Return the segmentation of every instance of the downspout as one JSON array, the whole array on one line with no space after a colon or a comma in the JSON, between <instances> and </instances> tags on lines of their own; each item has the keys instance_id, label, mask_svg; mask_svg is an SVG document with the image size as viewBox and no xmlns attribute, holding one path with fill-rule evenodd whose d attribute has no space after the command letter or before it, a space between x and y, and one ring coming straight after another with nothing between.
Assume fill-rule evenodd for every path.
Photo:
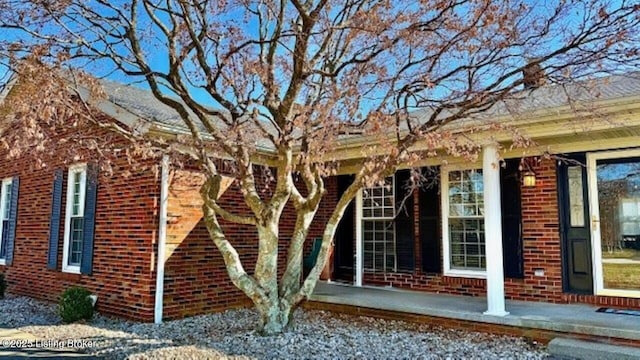
<instances>
[{"instance_id":1,"label":"downspout","mask_svg":"<svg viewBox=\"0 0 640 360\"><path fill-rule=\"evenodd\" d=\"M161 178L160 201L159 226L158 237L157 264L157 273L155 299L154 322L158 324L162 323L163 311L164 275L165 269L166 240L167 226L167 216L168 196L169 186L168 182L169 174L169 159L168 155L163 155L161 162Z\"/></svg>"}]
</instances>

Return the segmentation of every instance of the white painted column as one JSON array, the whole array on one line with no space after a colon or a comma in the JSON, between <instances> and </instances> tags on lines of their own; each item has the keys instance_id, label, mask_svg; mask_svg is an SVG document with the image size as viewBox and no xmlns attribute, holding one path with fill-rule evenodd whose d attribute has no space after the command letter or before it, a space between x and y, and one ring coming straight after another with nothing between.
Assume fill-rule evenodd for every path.
<instances>
[{"instance_id":1,"label":"white painted column","mask_svg":"<svg viewBox=\"0 0 640 360\"><path fill-rule=\"evenodd\" d=\"M484 315L503 316L508 315L505 309L503 259L502 237L501 208L500 179L500 167L497 144L491 144L483 146L484 218L485 222L486 264L487 301L488 308Z\"/></svg>"},{"instance_id":2,"label":"white painted column","mask_svg":"<svg viewBox=\"0 0 640 360\"><path fill-rule=\"evenodd\" d=\"M154 321L157 324L162 323L163 311L164 276L165 270L166 242L167 218L168 195L169 187L168 181L169 175L169 157L164 155L161 162L161 177L160 200L160 206L158 240L157 263L157 272L155 298Z\"/></svg>"},{"instance_id":3,"label":"white painted column","mask_svg":"<svg viewBox=\"0 0 640 360\"><path fill-rule=\"evenodd\" d=\"M356 212L356 220L355 229L356 235L355 239L356 243L356 261L355 282L355 286L362 287L363 277L363 250L362 227L362 209L363 203L362 194L362 190L359 190L355 200L356 202L355 210Z\"/></svg>"}]
</instances>

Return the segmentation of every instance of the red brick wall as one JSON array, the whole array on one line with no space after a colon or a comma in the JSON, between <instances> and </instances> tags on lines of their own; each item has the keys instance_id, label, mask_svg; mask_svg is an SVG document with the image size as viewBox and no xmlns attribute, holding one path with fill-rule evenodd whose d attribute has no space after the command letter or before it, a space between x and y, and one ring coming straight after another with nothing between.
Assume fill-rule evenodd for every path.
<instances>
[{"instance_id":1,"label":"red brick wall","mask_svg":"<svg viewBox=\"0 0 640 360\"><path fill-rule=\"evenodd\" d=\"M65 288L76 285L85 287L98 295L97 309L101 312L138 320L149 321L153 319L154 290L155 283L154 246L158 224L159 177L152 165L145 167L138 165L134 168L124 159L118 159L113 162L114 171L112 175L103 172L99 174L97 200L94 246L93 271L91 275L70 274L61 272L62 262L67 169L62 160L51 158L46 154L37 154L49 165L43 169L33 169L27 158L10 161L0 161L0 178L18 175L20 180L14 259L12 266L0 266L0 272L5 273L9 284L8 291L15 294L25 295L54 302ZM65 168L57 270L47 270L48 244L54 170L58 168ZM132 172L128 177L122 174L127 171ZM0 158L4 159L4 154L0 154Z\"/></svg>"},{"instance_id":2,"label":"red brick wall","mask_svg":"<svg viewBox=\"0 0 640 360\"><path fill-rule=\"evenodd\" d=\"M562 290L562 278L561 249L557 189L556 166L554 160L544 160L533 169L536 173L536 187L521 187L523 238L524 272L525 278L521 280L511 280L506 286L507 295L511 298L521 300L535 300L556 302L560 301ZM536 277L535 272L536 268L544 271L544 276Z\"/></svg>"},{"instance_id":3,"label":"red brick wall","mask_svg":"<svg viewBox=\"0 0 640 360\"><path fill-rule=\"evenodd\" d=\"M544 160L533 168L537 175L536 186L531 188L522 187L523 252L524 256L524 279L505 279L505 291L507 299L561 303L587 303L601 305L640 308L640 299L569 294L563 293L561 249L555 161L551 160ZM482 279L465 278L423 273L421 269L418 216L420 207L418 196L414 194L414 205L416 248L416 270L412 273L364 273L363 280L366 285L387 286L440 293L475 296L486 296L486 281ZM544 271L544 276L534 276L537 269Z\"/></svg>"},{"instance_id":4,"label":"red brick wall","mask_svg":"<svg viewBox=\"0 0 640 360\"><path fill-rule=\"evenodd\" d=\"M51 195L54 169L66 167L61 162L51 158L46 169L32 169L26 161L0 162L0 178L20 175L19 205L13 266L0 266L9 283L9 292L54 301L65 288L74 285L84 286L99 295L98 309L105 313L146 321L153 320L155 281L155 245L158 222L159 175L157 169L146 168L125 177L123 173L133 168L123 159L114 161L114 175L102 173L99 182L93 275L62 274L63 219L61 225L58 265L57 270L47 270L49 220L51 209ZM170 192L167 239L169 247L165 278L164 318L172 319L249 304L249 300L230 282L221 257L202 223L198 190L200 182L191 174L176 176L174 171ZM556 302L582 302L602 305L640 308L640 299L573 295L562 293L560 245L555 165L553 161L542 161L535 170L538 178L536 188L522 188L525 279L505 279L506 296L511 299ZM421 273L420 244L416 241L416 271L409 273L365 274L365 283L451 294L485 296L485 280L471 279ZM248 226L222 222L226 234L236 246L249 273L253 271L257 253L257 237L254 229ZM328 190L309 235L309 239L320 236L336 201L336 179L328 179L326 185ZM280 263L282 267L295 215L290 206L283 215L281 229ZM248 212L236 183L221 198L222 203L240 212ZM417 221L420 207L416 193L415 198L416 240L420 236ZM534 276L536 268L544 270L544 277ZM312 242L307 240L307 252Z\"/></svg>"},{"instance_id":5,"label":"red brick wall","mask_svg":"<svg viewBox=\"0 0 640 360\"><path fill-rule=\"evenodd\" d=\"M185 171L172 171L169 195L167 239L168 245L168 256L165 271L164 308L164 319L173 319L236 307L250 304L250 300L230 282L221 254L211 239L202 220L201 206L202 202L198 191L202 180L192 173ZM251 226L228 223L220 219L225 234L238 251L246 271L252 274L257 258L258 243L256 230ZM328 190L309 232L309 239L320 236L335 201L335 179L330 179L326 185ZM289 237L293 230L295 214L291 206L287 206L283 214L280 229L279 264L281 273L284 268ZM245 205L237 184L236 182L221 196L220 203L226 208L241 214L248 214L249 210ZM305 244L310 247L310 240Z\"/></svg>"}]
</instances>

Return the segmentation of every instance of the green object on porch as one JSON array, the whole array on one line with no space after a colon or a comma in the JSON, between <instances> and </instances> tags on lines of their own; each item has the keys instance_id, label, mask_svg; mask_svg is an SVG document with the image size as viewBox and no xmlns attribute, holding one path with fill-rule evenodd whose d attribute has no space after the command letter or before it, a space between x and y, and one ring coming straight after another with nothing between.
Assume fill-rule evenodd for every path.
<instances>
[{"instance_id":1,"label":"green object on porch","mask_svg":"<svg viewBox=\"0 0 640 360\"><path fill-rule=\"evenodd\" d=\"M303 257L303 269L305 274L309 272L315 265L319 254L322 243L322 238L315 238L312 247L311 251L309 255Z\"/></svg>"}]
</instances>

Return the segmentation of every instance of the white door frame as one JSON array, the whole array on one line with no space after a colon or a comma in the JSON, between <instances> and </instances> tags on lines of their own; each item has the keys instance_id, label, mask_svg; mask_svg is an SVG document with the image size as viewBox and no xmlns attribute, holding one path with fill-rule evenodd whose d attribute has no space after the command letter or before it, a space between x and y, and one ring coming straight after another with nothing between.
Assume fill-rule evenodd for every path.
<instances>
[{"instance_id":1,"label":"white door frame","mask_svg":"<svg viewBox=\"0 0 640 360\"><path fill-rule=\"evenodd\" d=\"M363 198L362 189L359 189L355 199L356 203L355 209L356 213L356 221L355 225L356 239L356 264L354 284L356 286L361 287L363 283L363 249L362 226L362 214Z\"/></svg>"},{"instance_id":2,"label":"white door frame","mask_svg":"<svg viewBox=\"0 0 640 360\"><path fill-rule=\"evenodd\" d=\"M640 298L640 289L636 291L634 290L608 289L604 288L603 278L601 241L599 205L598 198L596 160L636 157L640 155L640 149L631 149L629 150L621 150L591 153L586 154L589 202L591 218L590 225L592 244L593 271L594 289L596 295Z\"/></svg>"}]
</instances>

